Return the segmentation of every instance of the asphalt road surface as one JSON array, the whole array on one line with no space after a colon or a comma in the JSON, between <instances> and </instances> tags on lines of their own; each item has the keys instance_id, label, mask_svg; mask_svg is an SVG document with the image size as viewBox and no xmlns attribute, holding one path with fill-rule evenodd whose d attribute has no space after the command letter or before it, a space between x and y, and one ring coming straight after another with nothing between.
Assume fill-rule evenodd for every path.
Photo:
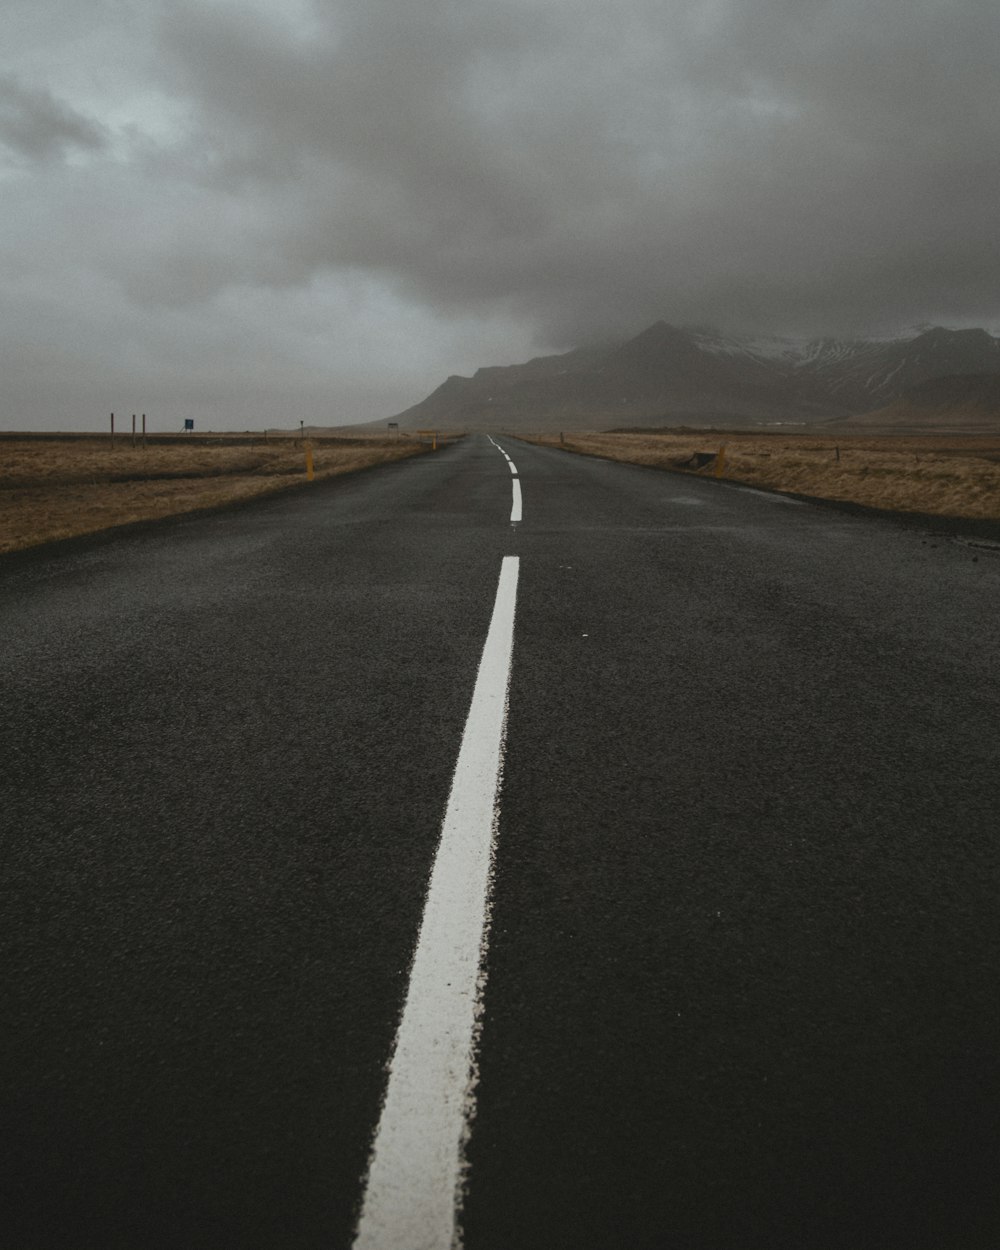
<instances>
[{"instance_id":1,"label":"asphalt road surface","mask_svg":"<svg viewBox=\"0 0 1000 1250\"><path fill-rule=\"evenodd\" d=\"M465 1092L461 1224L466 1250L975 1250L1000 1244L1000 698L1000 553L780 497L527 446L478 436L441 452L240 509L1 560L0 917L0 1246L7 1250L348 1249L358 1236L373 1150L446 808L500 605L501 567L517 578L490 917L479 984L477 1083Z\"/></svg>"}]
</instances>

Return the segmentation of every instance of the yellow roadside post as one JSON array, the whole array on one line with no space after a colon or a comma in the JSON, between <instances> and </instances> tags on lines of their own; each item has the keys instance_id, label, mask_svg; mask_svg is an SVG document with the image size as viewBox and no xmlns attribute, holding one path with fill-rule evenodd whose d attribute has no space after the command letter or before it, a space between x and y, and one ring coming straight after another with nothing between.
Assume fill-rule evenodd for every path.
<instances>
[{"instance_id":1,"label":"yellow roadside post","mask_svg":"<svg viewBox=\"0 0 1000 1250\"><path fill-rule=\"evenodd\" d=\"M305 442L305 459L307 480L311 481L314 480L314 468L313 455L311 442Z\"/></svg>"},{"instance_id":2,"label":"yellow roadside post","mask_svg":"<svg viewBox=\"0 0 1000 1250\"><path fill-rule=\"evenodd\" d=\"M724 467L726 445L722 444L716 457L715 468L715 477L719 479L722 475Z\"/></svg>"}]
</instances>

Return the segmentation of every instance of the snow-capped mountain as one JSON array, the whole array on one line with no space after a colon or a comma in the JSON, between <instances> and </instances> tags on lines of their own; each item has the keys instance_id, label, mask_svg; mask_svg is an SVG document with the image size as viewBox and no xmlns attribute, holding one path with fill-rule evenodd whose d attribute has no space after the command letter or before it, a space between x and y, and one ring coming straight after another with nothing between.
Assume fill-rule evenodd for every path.
<instances>
[{"instance_id":1,"label":"snow-capped mountain","mask_svg":"<svg viewBox=\"0 0 1000 1250\"><path fill-rule=\"evenodd\" d=\"M433 425L472 428L608 428L616 426L824 421L880 408L914 385L949 374L1000 374L1000 341L981 329L952 330L935 328L894 339L851 340L734 336L678 328L660 321L625 343L535 359L525 364L479 369L472 378L453 376L423 401L397 417L404 429Z\"/></svg>"},{"instance_id":2,"label":"snow-capped mountain","mask_svg":"<svg viewBox=\"0 0 1000 1250\"><path fill-rule=\"evenodd\" d=\"M957 374L1000 372L1000 341L981 329L950 330L938 327L898 338L849 340L832 338L801 340L786 338L727 338L696 333L692 336L704 352L732 357L746 357L773 364L789 377L807 383L854 410L882 403L929 378Z\"/></svg>"}]
</instances>

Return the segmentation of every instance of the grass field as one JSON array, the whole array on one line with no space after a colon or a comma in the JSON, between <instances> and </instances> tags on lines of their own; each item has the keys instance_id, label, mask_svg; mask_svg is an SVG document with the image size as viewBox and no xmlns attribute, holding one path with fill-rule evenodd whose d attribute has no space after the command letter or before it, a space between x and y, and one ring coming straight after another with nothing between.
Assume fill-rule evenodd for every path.
<instances>
[{"instance_id":1,"label":"grass field","mask_svg":"<svg viewBox=\"0 0 1000 1250\"><path fill-rule=\"evenodd\" d=\"M269 440L232 437L157 439L144 449L120 437L113 448L106 437L29 438L5 437L0 440L0 554L134 522L223 505L282 490L306 481L305 449L296 439L271 436ZM374 436L337 439L317 439L312 442L315 478L322 479L414 455L429 449L414 438L392 439Z\"/></svg>"},{"instance_id":2,"label":"grass field","mask_svg":"<svg viewBox=\"0 0 1000 1250\"><path fill-rule=\"evenodd\" d=\"M527 441L612 459L683 472L696 472L690 461L695 454L716 452L725 445L722 478L784 492L842 501L885 510L987 521L1000 521L1000 436L933 435L869 437L823 437L811 434L636 432L630 433L544 435ZM715 462L697 470L701 476L715 476Z\"/></svg>"}]
</instances>

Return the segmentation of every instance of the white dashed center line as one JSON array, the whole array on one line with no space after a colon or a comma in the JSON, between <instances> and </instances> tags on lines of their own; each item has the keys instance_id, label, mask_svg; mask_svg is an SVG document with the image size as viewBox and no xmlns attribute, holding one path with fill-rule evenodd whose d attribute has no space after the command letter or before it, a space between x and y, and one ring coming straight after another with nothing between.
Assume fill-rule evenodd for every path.
<instances>
[{"instance_id":1,"label":"white dashed center line","mask_svg":"<svg viewBox=\"0 0 1000 1250\"><path fill-rule=\"evenodd\" d=\"M511 523L521 522L522 516L522 502L520 481L516 476L512 483L513 493L513 497L512 508L510 518Z\"/></svg>"},{"instance_id":2,"label":"white dashed center line","mask_svg":"<svg viewBox=\"0 0 1000 1250\"><path fill-rule=\"evenodd\" d=\"M452 1250L456 1238L463 1177L463 1147L474 1112L476 1026L481 1009L499 785L505 735L519 564L517 556L503 557L493 613L478 672L430 882L406 1000L390 1067L386 1095L371 1154L362 1211L353 1250Z\"/></svg>"},{"instance_id":3,"label":"white dashed center line","mask_svg":"<svg viewBox=\"0 0 1000 1250\"><path fill-rule=\"evenodd\" d=\"M507 452L489 436L487 436L492 445L501 453L508 462L513 480L512 485L512 507L510 519L511 523L519 523L522 519L522 497L518 471L516 466Z\"/></svg>"}]
</instances>

